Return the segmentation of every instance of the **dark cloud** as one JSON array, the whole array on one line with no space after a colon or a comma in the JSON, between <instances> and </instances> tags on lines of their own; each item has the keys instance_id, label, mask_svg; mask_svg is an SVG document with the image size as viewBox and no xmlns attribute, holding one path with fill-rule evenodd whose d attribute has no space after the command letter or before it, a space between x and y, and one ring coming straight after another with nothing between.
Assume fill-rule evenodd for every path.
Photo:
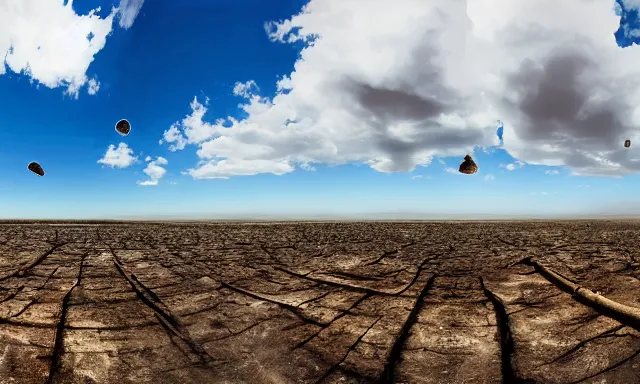
<instances>
[{"instance_id":1,"label":"dark cloud","mask_svg":"<svg viewBox=\"0 0 640 384\"><path fill-rule=\"evenodd\" d=\"M446 106L435 98L425 98L411 93L405 90L396 90L379 87L375 87L368 84L358 83L354 82L351 86L353 94L361 106L380 118L385 121L404 120L421 120L439 115L446 110Z\"/></svg>"},{"instance_id":2,"label":"dark cloud","mask_svg":"<svg viewBox=\"0 0 640 384\"><path fill-rule=\"evenodd\" d=\"M606 94L616 95L617 91L613 85L595 81L598 77L593 74L599 70L596 63L576 49L557 49L544 61L539 65L527 59L522 63L518 72L508 77L508 85L517 92L517 97L508 101L512 107L520 111L523 118L520 126L516 127L518 136L522 139L547 143L551 145L566 146L565 150L571 150L571 146L579 147L583 150L613 150L619 146L620 140L631 128L628 123L630 108L623 103L618 102L615 98L597 100L592 96Z\"/></svg>"}]
</instances>

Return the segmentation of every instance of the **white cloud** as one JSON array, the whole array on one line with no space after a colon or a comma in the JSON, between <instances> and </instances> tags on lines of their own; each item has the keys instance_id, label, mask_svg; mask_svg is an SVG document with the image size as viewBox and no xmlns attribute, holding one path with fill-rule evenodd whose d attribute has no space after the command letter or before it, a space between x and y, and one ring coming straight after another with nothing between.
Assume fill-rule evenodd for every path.
<instances>
[{"instance_id":1,"label":"white cloud","mask_svg":"<svg viewBox=\"0 0 640 384\"><path fill-rule=\"evenodd\" d=\"M364 13L361 0L312 0L301 13L290 20L268 26L273 41L305 41L308 46L302 51L294 72L279 79L277 96L271 99L253 94L241 107L249 116L239 121L229 118L210 123L203 120L207 107L194 100L191 114L165 133L165 141L176 151L188 144L199 145L198 156L205 161L187 172L197 178L246 175L268 172L279 174L293 171L298 164L312 162L334 165L354 162L368 165L381 172L413 171L415 167L428 165L432 156L461 156L472 151L475 145L491 144L495 135L495 119L485 112L477 113L470 110L467 92L460 92L449 84L450 77L455 83L464 69L459 65L464 57L460 50L440 52L440 59L431 60L438 44L454 47L464 43L464 35L447 24L438 10L422 0L403 0L402 6L377 0ZM467 8L463 1L437 0L438 8L455 19ZM444 31L439 36L431 35L434 29ZM362 40L376 43L362 45ZM311 42L316 34L323 36ZM437 67L429 67L428 62L434 63Z\"/></svg>"},{"instance_id":2,"label":"white cloud","mask_svg":"<svg viewBox=\"0 0 640 384\"><path fill-rule=\"evenodd\" d=\"M11 71L28 75L33 81L51 88L66 87L66 93L77 98L80 90L89 80L86 73L95 56L105 45L107 37L111 31L115 10L102 19L98 14L101 8L97 8L85 15L77 15L72 8L72 1L68 1L65 6L62 0L55 1L29 0L5 0L0 2L0 55L4 58L4 62L0 67L0 76L6 72L5 64ZM93 92L90 85L89 93Z\"/></svg>"},{"instance_id":3,"label":"white cloud","mask_svg":"<svg viewBox=\"0 0 640 384\"><path fill-rule=\"evenodd\" d=\"M491 181L495 180L495 176L492 174L487 174L484 179L486 181Z\"/></svg>"},{"instance_id":4,"label":"white cloud","mask_svg":"<svg viewBox=\"0 0 640 384\"><path fill-rule=\"evenodd\" d=\"M640 47L618 48L613 35L619 22L610 1L558 0L519 0L516 7L513 0L404 0L400 2L369 0L365 10L362 0L311 0L301 13L283 21L265 25L271 40L285 43L295 41L306 43L293 72L280 78L273 99L251 94L241 108L249 115L240 121L231 118L202 120L208 108L194 99L191 114L164 133L171 150L182 150L188 145L198 145L199 165L187 172L196 178L213 178L269 172L279 174L293 171L298 164L313 162L331 164L362 163L382 172L412 171L430 157L463 156L477 146L489 147L496 143L496 120L501 120L509 137L503 148L513 157L532 165L567 166L576 174L621 174L640 171L640 157L622 147L625 138L640 142L640 134L633 130L640 122ZM522 167L517 162L506 169Z\"/></svg>"},{"instance_id":5,"label":"white cloud","mask_svg":"<svg viewBox=\"0 0 640 384\"><path fill-rule=\"evenodd\" d=\"M207 110L206 105L201 104L195 96L190 105L192 112L181 121L174 124L164 132L162 141L161 139L159 144L170 143L169 151L176 151L184 149L187 144L198 144L211 138L216 134L217 130L222 128L222 121L218 121L215 125L203 121L203 117Z\"/></svg>"},{"instance_id":6,"label":"white cloud","mask_svg":"<svg viewBox=\"0 0 640 384\"><path fill-rule=\"evenodd\" d=\"M250 80L244 83L240 82L236 82L233 89L233 94L237 96L241 96L245 98L250 98L255 92L260 90L253 80Z\"/></svg>"},{"instance_id":7,"label":"white cloud","mask_svg":"<svg viewBox=\"0 0 640 384\"><path fill-rule=\"evenodd\" d=\"M448 173L454 174L458 174L459 172L459 170L451 167L446 167L448 168L444 168L444 171Z\"/></svg>"},{"instance_id":8,"label":"white cloud","mask_svg":"<svg viewBox=\"0 0 640 384\"><path fill-rule=\"evenodd\" d=\"M306 171L307 171L311 172L317 170L311 164L307 163L301 163L300 166L300 168Z\"/></svg>"},{"instance_id":9,"label":"white cloud","mask_svg":"<svg viewBox=\"0 0 640 384\"><path fill-rule=\"evenodd\" d=\"M144 0L121 0L118 8L119 22L119 26L125 29L130 28L133 24L141 9L144 2Z\"/></svg>"},{"instance_id":10,"label":"white cloud","mask_svg":"<svg viewBox=\"0 0 640 384\"><path fill-rule=\"evenodd\" d=\"M289 163L285 161L277 163L261 160L243 160L237 161L224 159L206 162L195 169L190 169L183 173L190 175L196 179L226 179L232 176L248 176L260 173L272 173L276 175L282 175L295 170Z\"/></svg>"},{"instance_id":11,"label":"white cloud","mask_svg":"<svg viewBox=\"0 0 640 384\"><path fill-rule=\"evenodd\" d=\"M546 169L545 174L550 175L558 175L559 173L559 171L557 170L547 170Z\"/></svg>"},{"instance_id":12,"label":"white cloud","mask_svg":"<svg viewBox=\"0 0 640 384\"><path fill-rule=\"evenodd\" d=\"M126 168L134 163L139 159L135 156L133 156L134 151L125 143L121 142L116 148L113 144L109 145L108 149L103 157L96 162L114 168Z\"/></svg>"},{"instance_id":13,"label":"white cloud","mask_svg":"<svg viewBox=\"0 0 640 384\"><path fill-rule=\"evenodd\" d=\"M513 163L507 164L506 166L502 164L499 166L504 167L508 170L511 171L512 171L516 169L524 167L525 163L521 161L517 160Z\"/></svg>"},{"instance_id":14,"label":"white cloud","mask_svg":"<svg viewBox=\"0 0 640 384\"><path fill-rule=\"evenodd\" d=\"M100 82L98 81L94 78L93 78L89 80L88 83L87 91L89 95L94 95L99 91L100 87Z\"/></svg>"},{"instance_id":15,"label":"white cloud","mask_svg":"<svg viewBox=\"0 0 640 384\"><path fill-rule=\"evenodd\" d=\"M488 107L495 108L509 133L509 140L505 141L504 148L513 156L534 165L567 166L576 174L589 175L619 175L640 170L640 159L621 145L626 138L637 139L634 129L640 119L640 111L637 106L640 99L640 73L636 64L640 61L640 47L636 46L622 49L617 46L613 34L619 27L619 16L614 15L612 1L594 1L570 0L559 2L548 0L522 0L516 8L510 0L469 0L469 15L474 24L474 43L466 46L475 51L473 63L479 63L485 57L485 65L477 65L469 77L477 80L474 86L485 90Z\"/></svg>"},{"instance_id":16,"label":"white cloud","mask_svg":"<svg viewBox=\"0 0 640 384\"><path fill-rule=\"evenodd\" d=\"M161 166L168 165L168 161L162 157L157 157L156 160L150 161L151 159L148 155L146 159L148 163L143 172L151 179L144 181L138 181L137 183L142 186L153 186L158 185L159 180L166 174L166 169Z\"/></svg>"}]
</instances>

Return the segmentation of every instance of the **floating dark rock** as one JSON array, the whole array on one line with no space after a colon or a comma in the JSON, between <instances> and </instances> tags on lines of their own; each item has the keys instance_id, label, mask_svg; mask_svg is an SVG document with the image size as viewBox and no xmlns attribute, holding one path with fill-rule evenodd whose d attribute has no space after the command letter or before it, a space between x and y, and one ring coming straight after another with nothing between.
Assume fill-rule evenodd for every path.
<instances>
[{"instance_id":1,"label":"floating dark rock","mask_svg":"<svg viewBox=\"0 0 640 384\"><path fill-rule=\"evenodd\" d=\"M118 121L115 127L115 129L119 134L123 136L127 136L130 132L131 130L131 126L128 120L124 119Z\"/></svg>"},{"instance_id":2,"label":"floating dark rock","mask_svg":"<svg viewBox=\"0 0 640 384\"><path fill-rule=\"evenodd\" d=\"M461 164L459 168L459 172L465 174L474 174L478 171L478 167L469 154L464 157L464 161Z\"/></svg>"},{"instance_id":3,"label":"floating dark rock","mask_svg":"<svg viewBox=\"0 0 640 384\"><path fill-rule=\"evenodd\" d=\"M629 140L625 140L624 145L625 148L629 148L631 145L631 141Z\"/></svg>"},{"instance_id":4,"label":"floating dark rock","mask_svg":"<svg viewBox=\"0 0 640 384\"><path fill-rule=\"evenodd\" d=\"M45 173L43 169L38 162L32 162L28 164L28 169L34 173L40 176L44 176Z\"/></svg>"}]
</instances>

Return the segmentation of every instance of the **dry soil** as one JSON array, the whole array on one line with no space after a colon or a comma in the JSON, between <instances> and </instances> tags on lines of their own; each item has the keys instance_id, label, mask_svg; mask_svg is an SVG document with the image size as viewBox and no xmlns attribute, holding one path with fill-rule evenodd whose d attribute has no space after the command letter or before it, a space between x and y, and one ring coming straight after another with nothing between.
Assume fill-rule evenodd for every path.
<instances>
[{"instance_id":1,"label":"dry soil","mask_svg":"<svg viewBox=\"0 0 640 384\"><path fill-rule=\"evenodd\" d=\"M532 260L577 284L627 306L640 308L640 223L608 221L574 222L372 223L216 223L0 224L0 383L544 383L640 383L640 327L637 321L580 299L536 268Z\"/></svg>"}]
</instances>

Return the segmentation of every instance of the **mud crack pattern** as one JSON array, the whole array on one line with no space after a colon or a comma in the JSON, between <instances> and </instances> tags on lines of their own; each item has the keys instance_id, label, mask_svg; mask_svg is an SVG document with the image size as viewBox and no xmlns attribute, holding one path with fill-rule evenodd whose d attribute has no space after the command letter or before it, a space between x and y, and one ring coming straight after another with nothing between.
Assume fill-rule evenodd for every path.
<instances>
[{"instance_id":1,"label":"mud crack pattern","mask_svg":"<svg viewBox=\"0 0 640 384\"><path fill-rule=\"evenodd\" d=\"M432 223L204 223L0 224L0 383L502 383L634 383L640 381L640 335L638 321L584 300L548 276L557 276L633 310L640 308L640 222L586 222Z\"/></svg>"}]
</instances>

